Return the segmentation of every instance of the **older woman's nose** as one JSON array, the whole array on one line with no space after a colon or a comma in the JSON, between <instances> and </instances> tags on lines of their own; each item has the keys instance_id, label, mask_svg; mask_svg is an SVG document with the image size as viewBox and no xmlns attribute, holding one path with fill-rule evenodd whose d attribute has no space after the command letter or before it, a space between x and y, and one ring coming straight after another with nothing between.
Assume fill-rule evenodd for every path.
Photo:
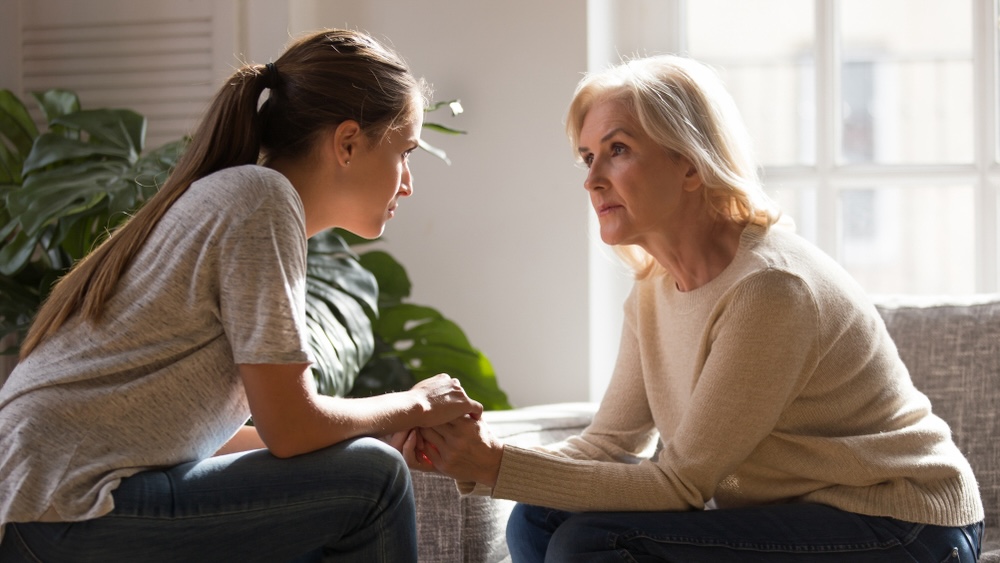
<instances>
[{"instance_id":1,"label":"older woman's nose","mask_svg":"<svg viewBox=\"0 0 1000 563\"><path fill-rule=\"evenodd\" d=\"M596 166L592 165L588 170L587 176L584 181L584 188L588 191L592 191L606 187L606 180L597 168Z\"/></svg>"}]
</instances>

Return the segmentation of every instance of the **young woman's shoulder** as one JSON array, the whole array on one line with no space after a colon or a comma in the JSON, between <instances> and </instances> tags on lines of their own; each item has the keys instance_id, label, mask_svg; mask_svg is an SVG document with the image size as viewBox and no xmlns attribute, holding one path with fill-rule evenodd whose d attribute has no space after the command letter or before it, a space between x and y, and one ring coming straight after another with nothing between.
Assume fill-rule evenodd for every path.
<instances>
[{"instance_id":1,"label":"young woman's shoulder","mask_svg":"<svg viewBox=\"0 0 1000 563\"><path fill-rule=\"evenodd\" d=\"M297 193L289 181L277 171L259 165L243 165L222 169L200 179L191 185L190 191L196 194L197 205L204 205L211 209L231 209L240 214L249 214L263 207L290 208L299 213L303 213L301 202Z\"/></svg>"},{"instance_id":2,"label":"young woman's shoulder","mask_svg":"<svg viewBox=\"0 0 1000 563\"><path fill-rule=\"evenodd\" d=\"M222 169L206 176L194 183L192 187L204 185L209 186L209 191L232 196L237 196L254 199L259 198L286 197L296 192L288 180L280 173L272 169L257 165L241 165Z\"/></svg>"}]
</instances>

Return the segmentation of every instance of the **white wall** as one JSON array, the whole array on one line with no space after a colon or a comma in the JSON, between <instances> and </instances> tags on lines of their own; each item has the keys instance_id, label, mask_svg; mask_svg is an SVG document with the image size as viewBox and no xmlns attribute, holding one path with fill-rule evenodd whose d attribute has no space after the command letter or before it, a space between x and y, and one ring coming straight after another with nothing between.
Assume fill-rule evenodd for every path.
<instances>
[{"instance_id":1,"label":"white wall","mask_svg":"<svg viewBox=\"0 0 1000 563\"><path fill-rule=\"evenodd\" d=\"M430 116L470 132L466 137L451 137L428 133L426 139L449 152L451 167L425 153L414 156L415 195L404 201L385 232L385 247L406 266L414 285L413 301L437 308L464 328L472 342L491 359L502 387L516 406L588 398L588 201L563 130L564 114L575 86L587 64L586 15L578 0L511 0L502 3L468 2L462 0L293 2L295 25L309 25L303 11L316 17L311 26L358 28L392 44L416 73L432 83L438 99L460 98L467 112L454 120L434 113Z\"/></svg>"}]
</instances>

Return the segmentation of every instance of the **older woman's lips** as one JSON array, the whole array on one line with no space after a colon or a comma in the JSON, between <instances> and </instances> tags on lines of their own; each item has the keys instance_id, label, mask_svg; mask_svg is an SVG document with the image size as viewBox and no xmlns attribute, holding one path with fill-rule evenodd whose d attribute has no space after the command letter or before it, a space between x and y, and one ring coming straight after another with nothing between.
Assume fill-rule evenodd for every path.
<instances>
[{"instance_id":1,"label":"older woman's lips","mask_svg":"<svg viewBox=\"0 0 1000 563\"><path fill-rule=\"evenodd\" d=\"M597 209L597 215L602 216L610 213L617 209L621 208L622 206L615 204L601 204Z\"/></svg>"}]
</instances>

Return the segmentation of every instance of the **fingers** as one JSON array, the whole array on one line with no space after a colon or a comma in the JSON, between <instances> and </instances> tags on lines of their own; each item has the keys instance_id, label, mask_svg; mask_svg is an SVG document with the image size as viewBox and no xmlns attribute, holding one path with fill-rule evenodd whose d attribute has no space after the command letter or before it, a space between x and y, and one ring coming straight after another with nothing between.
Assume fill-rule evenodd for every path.
<instances>
[{"instance_id":1,"label":"fingers","mask_svg":"<svg viewBox=\"0 0 1000 563\"><path fill-rule=\"evenodd\" d=\"M439 450L445 446L445 437L437 430L442 427L435 427L433 428L420 428L418 432L425 446L425 450L429 446Z\"/></svg>"},{"instance_id":2,"label":"fingers","mask_svg":"<svg viewBox=\"0 0 1000 563\"><path fill-rule=\"evenodd\" d=\"M402 453L403 451L404 443L407 439L411 431L399 431L387 436L382 439L394 448Z\"/></svg>"},{"instance_id":3,"label":"fingers","mask_svg":"<svg viewBox=\"0 0 1000 563\"><path fill-rule=\"evenodd\" d=\"M445 464L441 451L445 447L443 437L432 429L424 428L419 431L426 446L423 451L426 458L434 467L441 467Z\"/></svg>"},{"instance_id":4,"label":"fingers","mask_svg":"<svg viewBox=\"0 0 1000 563\"><path fill-rule=\"evenodd\" d=\"M418 401L424 405L425 411L418 425L425 427L435 426L456 418L468 415L476 419L480 417L484 409L482 404L468 397L459 380L446 374L438 374L417 383L413 388L413 392L419 397Z\"/></svg>"},{"instance_id":5,"label":"fingers","mask_svg":"<svg viewBox=\"0 0 1000 563\"><path fill-rule=\"evenodd\" d=\"M484 408L482 404L476 401L470 399L472 404L473 410L467 413L471 418L475 420L479 420L484 410Z\"/></svg>"},{"instance_id":6,"label":"fingers","mask_svg":"<svg viewBox=\"0 0 1000 563\"><path fill-rule=\"evenodd\" d=\"M423 450L430 462L437 471L458 480L471 480L493 486L496 482L504 445L493 439L482 423L467 416L433 428L420 428L419 432L425 443Z\"/></svg>"},{"instance_id":7,"label":"fingers","mask_svg":"<svg viewBox=\"0 0 1000 563\"><path fill-rule=\"evenodd\" d=\"M407 464L411 469L423 471L436 471L436 469L431 461L423 451L421 444L423 444L422 438L417 430L412 430L407 433L405 441L402 446L401 452Z\"/></svg>"}]
</instances>

